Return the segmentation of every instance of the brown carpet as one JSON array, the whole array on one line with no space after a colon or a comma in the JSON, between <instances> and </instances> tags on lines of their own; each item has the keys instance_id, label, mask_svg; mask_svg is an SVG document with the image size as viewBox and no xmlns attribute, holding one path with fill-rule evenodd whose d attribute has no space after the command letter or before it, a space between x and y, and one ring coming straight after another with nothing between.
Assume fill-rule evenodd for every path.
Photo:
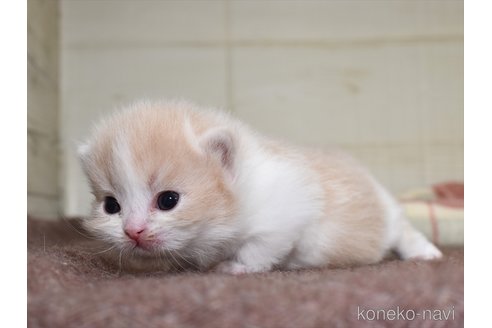
<instances>
[{"instance_id":1,"label":"brown carpet","mask_svg":"<svg viewBox=\"0 0 492 328\"><path fill-rule=\"evenodd\" d=\"M139 273L119 272L119 263L107 260L106 253L94 254L104 249L96 241L83 237L74 227L79 229L74 221L46 222L28 219L28 327L37 327L252 327L306 328L311 327L463 327L463 248L444 248L445 260L432 262L388 260L381 264L356 268L309 270L232 276L215 273ZM452 316L444 321L445 315ZM390 310L384 313L376 310Z\"/></svg>"}]
</instances>

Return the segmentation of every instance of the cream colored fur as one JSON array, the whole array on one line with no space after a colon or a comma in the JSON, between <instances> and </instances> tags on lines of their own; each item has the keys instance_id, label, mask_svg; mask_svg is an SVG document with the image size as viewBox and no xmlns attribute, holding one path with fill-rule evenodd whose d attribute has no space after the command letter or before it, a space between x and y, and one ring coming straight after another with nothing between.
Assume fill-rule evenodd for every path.
<instances>
[{"instance_id":1,"label":"cream colored fur","mask_svg":"<svg viewBox=\"0 0 492 328\"><path fill-rule=\"evenodd\" d=\"M404 258L434 259L441 256L440 251L408 223L396 201L367 171L347 155L333 151L324 152L293 147L260 135L225 113L208 109L200 109L189 102L139 102L114 114L98 124L89 140L80 147L80 157L95 197L92 216L84 222L87 228L102 238L142 257L168 258L206 270L211 268L230 273L262 272L276 268L285 269L369 264L380 261L388 251L395 250ZM156 208L156 196L164 190L173 190L181 194L178 205L169 212ZM133 225L146 227L142 237L146 245L144 250L125 235L124 228ZM108 215L102 207L106 196L116 197L121 207L121 213Z\"/></svg>"}]
</instances>

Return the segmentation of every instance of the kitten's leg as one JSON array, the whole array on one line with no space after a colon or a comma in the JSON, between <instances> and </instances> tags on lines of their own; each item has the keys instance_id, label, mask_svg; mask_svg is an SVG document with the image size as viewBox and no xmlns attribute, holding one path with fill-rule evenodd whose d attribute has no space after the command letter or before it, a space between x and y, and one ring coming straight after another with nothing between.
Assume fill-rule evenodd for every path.
<instances>
[{"instance_id":1,"label":"kitten's leg","mask_svg":"<svg viewBox=\"0 0 492 328\"><path fill-rule=\"evenodd\" d=\"M292 245L286 247L286 243L285 239L266 239L250 241L243 245L238 251L234 259L220 263L215 269L216 271L225 273L238 274L261 272L265 272L271 270L275 264L279 263L287 256L291 249Z\"/></svg>"},{"instance_id":2,"label":"kitten's leg","mask_svg":"<svg viewBox=\"0 0 492 328\"><path fill-rule=\"evenodd\" d=\"M419 231L414 228L406 219L402 219L403 221L401 226L402 230L400 238L396 241L395 249L402 259L412 259L412 258L428 260L441 258L442 254L437 247L427 240L425 236Z\"/></svg>"},{"instance_id":3,"label":"kitten's leg","mask_svg":"<svg viewBox=\"0 0 492 328\"><path fill-rule=\"evenodd\" d=\"M394 198L385 190L381 186L376 185L381 197L381 199L387 210L387 224L388 226L385 249L390 248L396 251L402 259L408 259L413 258L430 260L431 259L437 259L442 257L442 253L419 231L414 228L405 216L402 208Z\"/></svg>"}]
</instances>

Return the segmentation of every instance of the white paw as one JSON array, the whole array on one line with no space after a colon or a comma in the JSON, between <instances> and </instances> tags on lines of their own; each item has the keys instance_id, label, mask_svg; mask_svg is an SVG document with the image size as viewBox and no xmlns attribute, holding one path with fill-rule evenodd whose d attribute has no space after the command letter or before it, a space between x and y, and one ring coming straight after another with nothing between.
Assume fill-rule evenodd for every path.
<instances>
[{"instance_id":1,"label":"white paw","mask_svg":"<svg viewBox=\"0 0 492 328\"><path fill-rule=\"evenodd\" d=\"M241 263L233 261L224 261L219 264L215 267L214 271L222 273L224 273L236 275L247 274L245 273L255 272L255 270L253 270L247 266Z\"/></svg>"},{"instance_id":2,"label":"white paw","mask_svg":"<svg viewBox=\"0 0 492 328\"><path fill-rule=\"evenodd\" d=\"M417 250L419 251L414 254L412 254L409 258L415 259L428 260L433 260L442 258L442 254L440 250L432 244L431 243L427 243L424 248Z\"/></svg>"}]
</instances>

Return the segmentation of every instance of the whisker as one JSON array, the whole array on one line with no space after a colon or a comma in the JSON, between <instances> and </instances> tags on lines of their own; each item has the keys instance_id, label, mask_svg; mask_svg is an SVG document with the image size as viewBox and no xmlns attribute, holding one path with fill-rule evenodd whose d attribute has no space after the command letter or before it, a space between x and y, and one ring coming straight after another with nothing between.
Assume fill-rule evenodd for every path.
<instances>
[{"instance_id":1,"label":"whisker","mask_svg":"<svg viewBox=\"0 0 492 328\"><path fill-rule=\"evenodd\" d=\"M182 260L190 265L191 265L191 267L199 271L200 271L200 269L198 265L194 263L193 263L188 260L181 254L177 251L176 250L176 255L180 257Z\"/></svg>"},{"instance_id":2,"label":"whisker","mask_svg":"<svg viewBox=\"0 0 492 328\"><path fill-rule=\"evenodd\" d=\"M202 265L205 264L205 260L204 260L202 252L199 250L198 250L194 252L195 254L199 259L199 261Z\"/></svg>"},{"instance_id":3,"label":"whisker","mask_svg":"<svg viewBox=\"0 0 492 328\"><path fill-rule=\"evenodd\" d=\"M165 262L163 263L167 263L172 266L173 273L174 272L179 272L179 267L177 267L175 266L176 262L175 259L173 262L172 260L173 258L171 254L171 258L168 256L167 256L164 258L163 258Z\"/></svg>"},{"instance_id":4,"label":"whisker","mask_svg":"<svg viewBox=\"0 0 492 328\"><path fill-rule=\"evenodd\" d=\"M167 252L170 254L171 258L175 261L178 266L179 269L184 270L186 270L183 267L175 257L173 256L172 251Z\"/></svg>"},{"instance_id":5,"label":"whisker","mask_svg":"<svg viewBox=\"0 0 492 328\"><path fill-rule=\"evenodd\" d=\"M106 249L95 253L91 253L91 255L96 255L104 253L114 249L115 247L116 249L116 245L113 245Z\"/></svg>"},{"instance_id":6,"label":"whisker","mask_svg":"<svg viewBox=\"0 0 492 328\"><path fill-rule=\"evenodd\" d=\"M161 252L157 252L158 260L160 262L164 264L165 266L165 271L169 271L169 265L172 263L170 263L163 258L163 254ZM174 271L174 268L173 269Z\"/></svg>"},{"instance_id":7,"label":"whisker","mask_svg":"<svg viewBox=\"0 0 492 328\"><path fill-rule=\"evenodd\" d=\"M121 275L122 269L122 254L124 250L124 248L121 248L119 256L119 269L117 273L119 275Z\"/></svg>"},{"instance_id":8,"label":"whisker","mask_svg":"<svg viewBox=\"0 0 492 328\"><path fill-rule=\"evenodd\" d=\"M73 225L71 221L66 218L67 217L62 216L63 221L74 231L85 238L93 240L100 240L97 238L92 237L94 236L90 236L82 232Z\"/></svg>"},{"instance_id":9,"label":"whisker","mask_svg":"<svg viewBox=\"0 0 492 328\"><path fill-rule=\"evenodd\" d=\"M166 258L170 265L171 263L173 270L173 272L179 272L179 267L177 267L175 266L176 262L171 260L174 258L172 257L170 258L169 256Z\"/></svg>"},{"instance_id":10,"label":"whisker","mask_svg":"<svg viewBox=\"0 0 492 328\"><path fill-rule=\"evenodd\" d=\"M197 259L198 264L196 265L198 266L200 271L202 270L202 268L206 263L205 259L204 258L204 254L201 250L197 249L194 249L192 253L193 257Z\"/></svg>"}]
</instances>

